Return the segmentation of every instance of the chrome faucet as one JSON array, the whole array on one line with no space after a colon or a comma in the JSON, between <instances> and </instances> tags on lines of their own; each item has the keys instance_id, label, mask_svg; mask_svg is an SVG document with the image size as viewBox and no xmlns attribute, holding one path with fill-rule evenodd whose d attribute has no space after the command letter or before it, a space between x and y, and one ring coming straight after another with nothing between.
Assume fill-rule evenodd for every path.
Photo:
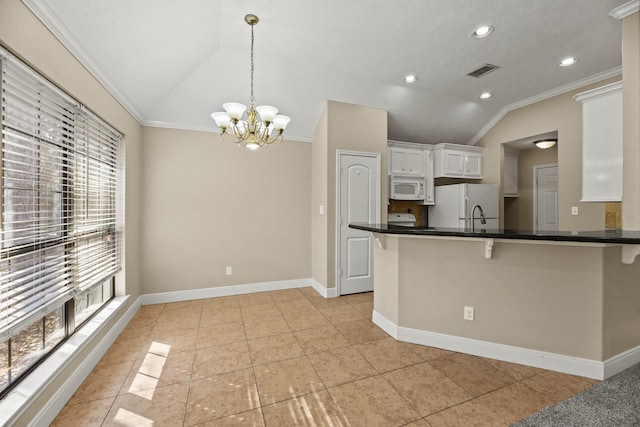
<instances>
[{"instance_id":1,"label":"chrome faucet","mask_svg":"<svg viewBox=\"0 0 640 427\"><path fill-rule=\"evenodd\" d=\"M472 207L472 218L471 216L472 221L471 226L472 224L472 232L474 231L475 221L475 212L476 208L479 209L480 221L482 225L486 225L486 219L485 219L482 207L477 204Z\"/></svg>"}]
</instances>

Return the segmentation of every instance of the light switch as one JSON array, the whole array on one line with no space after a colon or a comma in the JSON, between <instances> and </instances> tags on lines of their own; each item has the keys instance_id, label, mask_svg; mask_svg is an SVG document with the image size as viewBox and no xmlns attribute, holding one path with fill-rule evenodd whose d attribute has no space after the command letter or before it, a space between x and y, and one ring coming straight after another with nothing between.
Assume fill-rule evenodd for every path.
<instances>
[{"instance_id":1,"label":"light switch","mask_svg":"<svg viewBox=\"0 0 640 427\"><path fill-rule=\"evenodd\" d=\"M572 206L571 209L571 213L573 216L577 216L579 215L579 211L578 206Z\"/></svg>"},{"instance_id":2,"label":"light switch","mask_svg":"<svg viewBox=\"0 0 640 427\"><path fill-rule=\"evenodd\" d=\"M322 215L324 214L324 207L325 206L321 205L319 207L319 214Z\"/></svg>"}]
</instances>

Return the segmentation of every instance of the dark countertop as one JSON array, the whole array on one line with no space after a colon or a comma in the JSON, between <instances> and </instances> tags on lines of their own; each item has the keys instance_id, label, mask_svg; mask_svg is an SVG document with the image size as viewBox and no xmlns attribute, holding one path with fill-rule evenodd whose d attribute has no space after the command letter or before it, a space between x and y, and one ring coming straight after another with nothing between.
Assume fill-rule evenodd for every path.
<instances>
[{"instance_id":1,"label":"dark countertop","mask_svg":"<svg viewBox=\"0 0 640 427\"><path fill-rule=\"evenodd\" d=\"M575 232L569 231L547 231L519 230L477 229L473 232L469 229L447 228L415 227L407 227L385 224L352 223L348 227L376 233L400 235L460 237L477 238L511 239L578 242L620 244L640 244L640 231L620 230L600 230Z\"/></svg>"}]
</instances>

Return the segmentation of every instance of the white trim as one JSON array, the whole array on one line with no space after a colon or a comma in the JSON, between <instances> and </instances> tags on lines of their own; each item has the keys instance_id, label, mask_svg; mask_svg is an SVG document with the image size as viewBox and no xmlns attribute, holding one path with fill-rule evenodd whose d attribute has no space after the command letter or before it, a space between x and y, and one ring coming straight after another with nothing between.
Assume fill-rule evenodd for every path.
<instances>
[{"instance_id":1,"label":"white trim","mask_svg":"<svg viewBox=\"0 0 640 427\"><path fill-rule=\"evenodd\" d=\"M578 102L582 103L596 99L600 97L607 96L614 93L622 92L623 88L623 84L621 80L617 82L611 83L600 87L576 94L573 98Z\"/></svg>"},{"instance_id":2,"label":"white trim","mask_svg":"<svg viewBox=\"0 0 640 427\"><path fill-rule=\"evenodd\" d=\"M621 20L626 17L630 15L639 11L640 9L640 0L632 0L614 9L610 12L610 16L616 19Z\"/></svg>"},{"instance_id":3,"label":"white trim","mask_svg":"<svg viewBox=\"0 0 640 427\"><path fill-rule=\"evenodd\" d=\"M636 364L640 363L640 345L624 352L614 356L610 358L605 361L604 374L604 378L608 378Z\"/></svg>"},{"instance_id":4,"label":"white trim","mask_svg":"<svg viewBox=\"0 0 640 427\"><path fill-rule=\"evenodd\" d=\"M52 384L60 373L71 364L77 363L74 371L41 408L29 425L34 426L49 426L68 401L97 364L132 318L140 307L140 299L136 300L92 350L87 357L78 362L76 358L89 344L94 336L100 332L125 304L130 296L121 296L113 299L92 319L75 333L0 401L0 425L13 425L29 406L33 400L40 396L43 391Z\"/></svg>"},{"instance_id":5,"label":"white trim","mask_svg":"<svg viewBox=\"0 0 640 427\"><path fill-rule=\"evenodd\" d=\"M633 350L620 361L603 362L559 354L472 339L397 326L388 319L374 311L373 322L392 336L395 328L397 332L396 340L407 342L504 361L580 376L601 380L607 378L624 366L631 366L637 358L640 358L640 347Z\"/></svg>"},{"instance_id":6,"label":"white trim","mask_svg":"<svg viewBox=\"0 0 640 427\"><path fill-rule=\"evenodd\" d=\"M179 291L149 294L145 294L140 297L142 305L158 304L219 297L269 291L298 288L312 286L312 279L308 278L300 279L236 285L208 288Z\"/></svg>"},{"instance_id":7,"label":"white trim","mask_svg":"<svg viewBox=\"0 0 640 427\"><path fill-rule=\"evenodd\" d=\"M341 255L340 226L341 200L341 172L340 174L342 156L345 155L374 158L376 160L377 178L373 191L376 198L375 209L375 223L380 223L381 197L381 153L373 152L364 152L338 149L336 152L336 188L335 195L336 199L335 224L335 288L338 296L341 295L340 282ZM373 268L371 264L371 272Z\"/></svg>"},{"instance_id":8,"label":"white trim","mask_svg":"<svg viewBox=\"0 0 640 427\"><path fill-rule=\"evenodd\" d=\"M74 35L55 11L47 2L35 0L21 0L34 14L78 61L83 65L90 74L94 76L121 105L141 124L143 120L143 115L136 109L134 105L117 87L107 76L94 60L90 53Z\"/></svg>"},{"instance_id":9,"label":"white trim","mask_svg":"<svg viewBox=\"0 0 640 427\"><path fill-rule=\"evenodd\" d=\"M319 294L325 298L333 298L338 296L337 290L338 289L334 287L332 288L327 288L314 279L311 279L311 285Z\"/></svg>"},{"instance_id":10,"label":"white trim","mask_svg":"<svg viewBox=\"0 0 640 427\"><path fill-rule=\"evenodd\" d=\"M622 74L622 65L597 74L539 94L511 104L504 107L466 144L469 145L474 145L492 129L508 112L557 96L609 78L611 78Z\"/></svg>"}]
</instances>

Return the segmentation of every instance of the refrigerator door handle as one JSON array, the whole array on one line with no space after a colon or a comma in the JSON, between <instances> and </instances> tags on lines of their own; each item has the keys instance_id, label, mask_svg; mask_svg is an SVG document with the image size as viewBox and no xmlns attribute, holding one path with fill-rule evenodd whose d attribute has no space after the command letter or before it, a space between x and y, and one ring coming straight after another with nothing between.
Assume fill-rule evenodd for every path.
<instances>
[{"instance_id":1,"label":"refrigerator door handle","mask_svg":"<svg viewBox=\"0 0 640 427\"><path fill-rule=\"evenodd\" d=\"M469 211L469 198L465 196L464 199L464 218L467 219L471 218L471 214Z\"/></svg>"}]
</instances>

